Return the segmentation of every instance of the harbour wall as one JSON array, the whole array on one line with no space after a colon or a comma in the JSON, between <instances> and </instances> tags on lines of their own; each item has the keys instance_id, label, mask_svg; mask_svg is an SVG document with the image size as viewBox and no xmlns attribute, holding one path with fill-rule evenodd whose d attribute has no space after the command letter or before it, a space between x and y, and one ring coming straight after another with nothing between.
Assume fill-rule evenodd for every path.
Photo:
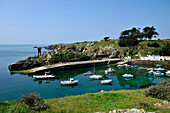
<instances>
[{"instance_id":1,"label":"harbour wall","mask_svg":"<svg viewBox=\"0 0 170 113\"><path fill-rule=\"evenodd\" d=\"M102 60L96 60L88 61L74 62L70 62L58 64L49 65L38 67L31 69L27 70L13 71L10 72L14 73L36 73L44 71L53 70L64 70L71 69L84 68L89 67L100 66L109 64L113 64L118 62L121 60L119 59L106 59Z\"/></svg>"},{"instance_id":2,"label":"harbour wall","mask_svg":"<svg viewBox=\"0 0 170 113\"><path fill-rule=\"evenodd\" d=\"M140 65L145 65L145 64L149 65L153 65L158 64L163 65L170 66L170 61L169 60L167 61L155 61L141 60L135 60L131 61L127 64L133 65L142 64Z\"/></svg>"}]
</instances>

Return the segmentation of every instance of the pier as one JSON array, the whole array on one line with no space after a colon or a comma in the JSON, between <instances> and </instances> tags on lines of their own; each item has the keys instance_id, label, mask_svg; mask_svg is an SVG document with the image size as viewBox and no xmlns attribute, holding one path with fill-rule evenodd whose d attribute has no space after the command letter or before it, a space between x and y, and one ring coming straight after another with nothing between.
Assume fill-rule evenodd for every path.
<instances>
[{"instance_id":1,"label":"pier","mask_svg":"<svg viewBox=\"0 0 170 113\"><path fill-rule=\"evenodd\" d=\"M60 70L69 69L73 69L87 67L93 67L95 63L95 66L98 66L107 65L109 61L109 65L110 64L116 63L121 60L117 58L113 59L107 59L97 60L85 61L69 62L63 63L59 63L51 65L42 66L40 67L36 67L32 69L24 70L16 71L12 71L10 72L17 73L34 73L42 71L50 70L51 69Z\"/></svg>"}]
</instances>

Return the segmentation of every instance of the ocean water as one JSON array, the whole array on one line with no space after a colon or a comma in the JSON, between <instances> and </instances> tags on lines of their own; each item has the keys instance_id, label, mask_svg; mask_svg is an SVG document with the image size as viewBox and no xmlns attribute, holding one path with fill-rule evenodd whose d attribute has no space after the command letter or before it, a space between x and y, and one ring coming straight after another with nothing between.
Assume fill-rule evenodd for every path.
<instances>
[{"instance_id":1,"label":"ocean water","mask_svg":"<svg viewBox=\"0 0 170 113\"><path fill-rule=\"evenodd\" d=\"M94 67L88 68L76 69L60 71L52 70L51 73L57 76L57 79L49 80L36 80L32 77L31 73L30 75L25 74L11 74L9 70L8 69L8 65L12 64L10 63L15 63L16 61L25 59L29 56L35 55L37 50L32 47L36 46L38 45L0 45L0 98L4 101L10 101L19 99L23 95L25 95L31 92L35 92L40 94L40 96L47 99L48 98L57 98L72 95L77 95L94 92L98 92L102 90L107 91L111 90L128 89L137 89L145 87L149 85L156 84L163 80L168 79L170 78L168 77L156 77L149 75L147 70L131 69L127 69L125 68L119 69L115 66L117 65L110 65L110 67L114 68L115 72L109 75L104 75L104 70L108 68L108 65L95 67L94 71ZM89 76L84 76L85 72L90 72L102 75L104 76L104 79L112 79L113 81L111 85L102 85L100 84L100 80L90 80ZM79 82L77 86L64 86L60 85L61 81L62 80L66 80L71 77L72 77L79 80ZM125 79L121 76L125 73L130 73L134 75L134 79ZM152 67L154 66L144 65L141 67ZM163 68L169 69L170 67L166 66ZM39 74L44 74L44 72L43 72Z\"/></svg>"}]
</instances>

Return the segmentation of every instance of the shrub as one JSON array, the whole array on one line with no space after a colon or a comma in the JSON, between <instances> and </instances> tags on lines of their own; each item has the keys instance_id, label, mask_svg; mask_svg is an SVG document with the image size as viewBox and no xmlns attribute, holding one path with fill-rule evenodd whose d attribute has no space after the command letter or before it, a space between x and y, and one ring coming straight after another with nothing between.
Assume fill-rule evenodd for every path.
<instances>
[{"instance_id":1,"label":"shrub","mask_svg":"<svg viewBox=\"0 0 170 113\"><path fill-rule=\"evenodd\" d=\"M156 86L152 86L149 88L145 90L145 95L148 96L154 97L157 98L166 100L170 101L170 79L166 79L168 80L165 80L161 82L157 85Z\"/></svg>"},{"instance_id":2,"label":"shrub","mask_svg":"<svg viewBox=\"0 0 170 113\"><path fill-rule=\"evenodd\" d=\"M151 104L145 101L140 101L138 102L139 106L143 108L144 107L148 107L146 108L153 106Z\"/></svg>"},{"instance_id":3,"label":"shrub","mask_svg":"<svg viewBox=\"0 0 170 113\"><path fill-rule=\"evenodd\" d=\"M26 96L23 95L21 100L18 101L21 103L23 103L29 106L30 108L31 106L31 109L35 111L39 111L46 110L48 107L47 103L46 105L45 103L41 98L39 94L31 93Z\"/></svg>"}]
</instances>

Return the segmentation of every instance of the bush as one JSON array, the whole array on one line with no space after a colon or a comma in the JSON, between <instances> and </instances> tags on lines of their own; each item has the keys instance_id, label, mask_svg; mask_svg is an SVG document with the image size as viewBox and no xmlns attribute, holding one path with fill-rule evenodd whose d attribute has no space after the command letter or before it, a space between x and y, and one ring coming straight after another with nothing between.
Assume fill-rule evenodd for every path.
<instances>
[{"instance_id":1,"label":"bush","mask_svg":"<svg viewBox=\"0 0 170 113\"><path fill-rule=\"evenodd\" d=\"M29 106L30 108L31 106L31 109L35 111L39 111L46 110L48 107L47 103L46 105L45 103L41 98L39 94L31 93L26 96L23 95L21 100L18 101L21 103L23 103Z\"/></svg>"},{"instance_id":2,"label":"bush","mask_svg":"<svg viewBox=\"0 0 170 113\"><path fill-rule=\"evenodd\" d=\"M138 102L139 106L143 108L143 107L147 107L148 108L152 106L151 104L145 101L140 101Z\"/></svg>"},{"instance_id":3,"label":"bush","mask_svg":"<svg viewBox=\"0 0 170 113\"><path fill-rule=\"evenodd\" d=\"M157 85L156 86L152 86L149 88L145 90L145 95L147 96L151 96L152 97L161 99L170 101L170 79L166 79L168 80L165 80L161 82Z\"/></svg>"}]
</instances>

